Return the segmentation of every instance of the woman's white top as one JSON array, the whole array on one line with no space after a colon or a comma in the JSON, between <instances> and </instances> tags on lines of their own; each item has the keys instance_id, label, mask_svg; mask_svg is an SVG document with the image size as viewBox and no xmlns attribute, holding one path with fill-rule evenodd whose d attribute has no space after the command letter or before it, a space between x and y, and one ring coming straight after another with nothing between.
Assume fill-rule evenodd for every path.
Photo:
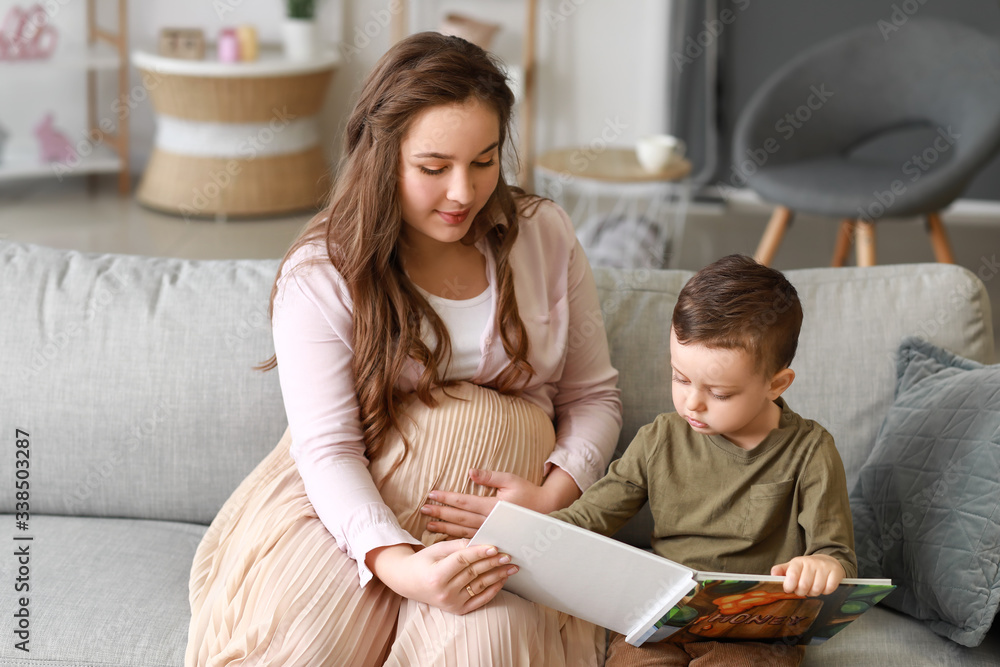
<instances>
[{"instance_id":1,"label":"woman's white top","mask_svg":"<svg viewBox=\"0 0 1000 667\"><path fill-rule=\"evenodd\" d=\"M482 361L482 344L493 307L492 289L488 286L483 293L470 299L454 300L433 295L417 286L418 291L424 296L446 326L451 338L451 359L449 364L447 359L443 360L439 371L443 380L468 380L474 376ZM437 343L436 337L428 322L423 320L421 336L425 343L432 349Z\"/></svg>"}]
</instances>

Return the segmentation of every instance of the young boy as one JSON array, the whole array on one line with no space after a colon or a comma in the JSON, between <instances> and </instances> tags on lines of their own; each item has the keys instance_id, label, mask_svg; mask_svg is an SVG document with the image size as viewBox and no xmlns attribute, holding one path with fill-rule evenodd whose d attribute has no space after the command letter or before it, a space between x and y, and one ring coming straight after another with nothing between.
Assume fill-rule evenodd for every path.
<instances>
[{"instance_id":1,"label":"young boy","mask_svg":"<svg viewBox=\"0 0 1000 667\"><path fill-rule=\"evenodd\" d=\"M570 507L553 513L556 518L611 536L648 501L655 521L651 544L655 553L700 571L784 575L784 590L805 596L832 592L843 578L857 576L852 524L843 465L829 433L821 426L794 413L780 397L796 376L791 367L803 315L796 291L780 272L763 266L746 256L730 255L700 270L681 290L673 315L669 340L675 413L662 414L640 430L622 457ZM799 665L803 649L779 644L706 642L678 645L662 642L638 648L626 644L622 635L613 634L607 665Z\"/></svg>"}]
</instances>

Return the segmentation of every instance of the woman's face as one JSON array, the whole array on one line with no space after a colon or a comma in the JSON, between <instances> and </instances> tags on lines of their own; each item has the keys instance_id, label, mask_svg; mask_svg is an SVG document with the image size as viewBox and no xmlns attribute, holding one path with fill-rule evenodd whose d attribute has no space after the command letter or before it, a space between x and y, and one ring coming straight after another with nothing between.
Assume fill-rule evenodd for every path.
<instances>
[{"instance_id":1,"label":"woman's face","mask_svg":"<svg viewBox=\"0 0 1000 667\"><path fill-rule=\"evenodd\" d=\"M473 98L465 102L431 107L424 110L414 119L402 143L399 170L399 190L404 226L402 231L405 241L431 249L440 244L457 243L467 234L474 219L495 190L499 176L499 120L497 114L477 99Z\"/></svg>"}]
</instances>

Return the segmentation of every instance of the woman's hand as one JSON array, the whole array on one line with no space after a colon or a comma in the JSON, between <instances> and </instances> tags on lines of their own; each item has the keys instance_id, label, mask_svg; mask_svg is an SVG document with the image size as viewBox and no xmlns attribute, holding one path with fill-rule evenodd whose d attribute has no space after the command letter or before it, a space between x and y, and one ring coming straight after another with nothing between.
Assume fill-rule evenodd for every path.
<instances>
[{"instance_id":1,"label":"woman's hand","mask_svg":"<svg viewBox=\"0 0 1000 667\"><path fill-rule=\"evenodd\" d=\"M366 564L384 584L401 596L430 605L455 614L464 614L482 607L495 597L508 577L517 572L518 568L510 564L511 560L509 555L499 553L495 547L486 545L468 546L468 540L452 540L438 543L418 551L406 543L373 549L366 558Z\"/></svg>"},{"instance_id":2,"label":"woman's hand","mask_svg":"<svg viewBox=\"0 0 1000 667\"><path fill-rule=\"evenodd\" d=\"M579 497L580 491L572 477L560 468L554 466L540 487L515 474L474 469L469 471L470 478L477 484L497 489L495 496L485 497L475 495L435 490L429 493L429 499L441 504L426 504L421 508L421 512L434 518L428 523L427 530L455 537L471 538L500 499L543 513L547 513L566 507Z\"/></svg>"}]
</instances>

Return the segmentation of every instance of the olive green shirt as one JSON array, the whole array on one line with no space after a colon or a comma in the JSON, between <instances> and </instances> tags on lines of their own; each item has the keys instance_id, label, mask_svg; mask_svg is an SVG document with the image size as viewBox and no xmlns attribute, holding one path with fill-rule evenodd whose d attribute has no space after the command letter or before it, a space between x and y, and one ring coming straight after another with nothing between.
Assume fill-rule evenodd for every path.
<instances>
[{"instance_id":1,"label":"olive green shirt","mask_svg":"<svg viewBox=\"0 0 1000 667\"><path fill-rule=\"evenodd\" d=\"M649 501L655 523L650 545L657 554L696 570L751 574L769 574L772 566L802 555L827 554L841 562L848 578L857 576L852 524L844 467L831 435L823 427L794 413L780 397L776 402L782 409L779 424L754 450L743 450L723 437L698 434L676 413L662 414L640 430L621 458L612 463L606 476L594 484L568 508L552 513L554 517L605 535L612 535Z\"/></svg>"}]
</instances>

